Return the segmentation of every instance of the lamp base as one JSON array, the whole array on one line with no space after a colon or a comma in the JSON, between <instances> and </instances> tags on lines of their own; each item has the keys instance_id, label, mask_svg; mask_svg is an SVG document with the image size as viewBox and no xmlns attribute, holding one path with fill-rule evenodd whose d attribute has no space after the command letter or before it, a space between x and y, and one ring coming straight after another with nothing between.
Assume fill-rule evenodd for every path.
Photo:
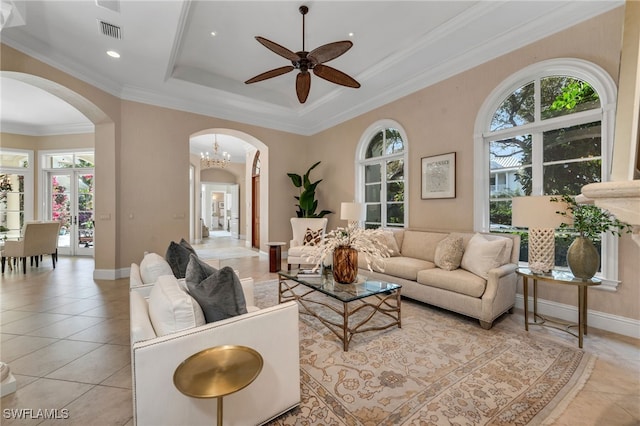
<instances>
[{"instance_id":1,"label":"lamp base","mask_svg":"<svg viewBox=\"0 0 640 426\"><path fill-rule=\"evenodd\" d=\"M529 269L535 273L543 273L551 271L555 265L555 230L552 228L533 228L529 230L529 246L528 250Z\"/></svg>"}]
</instances>

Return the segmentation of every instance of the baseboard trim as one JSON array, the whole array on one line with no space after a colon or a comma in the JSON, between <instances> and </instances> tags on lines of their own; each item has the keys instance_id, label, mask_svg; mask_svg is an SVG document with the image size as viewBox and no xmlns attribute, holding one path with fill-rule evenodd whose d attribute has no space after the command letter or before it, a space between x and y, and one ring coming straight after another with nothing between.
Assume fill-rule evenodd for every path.
<instances>
[{"instance_id":1,"label":"baseboard trim","mask_svg":"<svg viewBox=\"0 0 640 426\"><path fill-rule=\"evenodd\" d=\"M640 320L638 320L593 310L588 310L588 316L587 318L588 326L638 339L640 339ZM578 317L578 312L577 307L543 299L538 299L538 311L540 314L560 319L560 320L576 322ZM524 310L524 297L520 294L516 294L516 307ZM533 303L532 297L529 300L529 309L532 309Z\"/></svg>"},{"instance_id":2,"label":"baseboard trim","mask_svg":"<svg viewBox=\"0 0 640 426\"><path fill-rule=\"evenodd\" d=\"M119 269L95 269L93 273L93 278L97 280L115 280L129 277L130 273L130 268L121 268Z\"/></svg>"}]
</instances>

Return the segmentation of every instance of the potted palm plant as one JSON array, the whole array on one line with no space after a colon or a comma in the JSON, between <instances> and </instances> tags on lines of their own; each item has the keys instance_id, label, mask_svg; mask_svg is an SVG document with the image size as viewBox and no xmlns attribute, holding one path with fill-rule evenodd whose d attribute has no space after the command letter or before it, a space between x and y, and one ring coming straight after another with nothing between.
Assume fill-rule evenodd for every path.
<instances>
[{"instance_id":1,"label":"potted palm plant","mask_svg":"<svg viewBox=\"0 0 640 426\"><path fill-rule=\"evenodd\" d=\"M297 201L296 205L298 208L297 217L304 218L321 218L328 214L332 213L332 211L326 210L321 210L320 212L316 213L318 202L315 198L315 192L318 185L322 180L322 179L312 183L309 176L311 171L321 163L318 161L309 168L303 176L295 173L287 173L293 184L300 192L298 196L293 196Z\"/></svg>"},{"instance_id":2,"label":"potted palm plant","mask_svg":"<svg viewBox=\"0 0 640 426\"><path fill-rule=\"evenodd\" d=\"M559 198L555 197L551 201L561 201L567 203L567 210L556 212L561 215L567 217L569 223L563 223L559 228L578 233L578 235L568 248L567 255L568 266L575 277L583 279L591 279L598 270L600 263L599 255L594 243L601 240L603 233L609 232L620 237L622 233L630 233L632 230L631 226L617 219L608 211L593 204L581 204L573 197L569 195L563 195Z\"/></svg>"}]
</instances>

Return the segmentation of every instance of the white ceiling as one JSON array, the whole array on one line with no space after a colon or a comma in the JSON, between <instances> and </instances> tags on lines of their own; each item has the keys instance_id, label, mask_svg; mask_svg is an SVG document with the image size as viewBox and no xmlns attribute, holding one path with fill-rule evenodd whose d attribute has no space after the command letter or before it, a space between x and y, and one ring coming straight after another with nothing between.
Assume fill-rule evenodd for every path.
<instances>
[{"instance_id":1,"label":"white ceiling","mask_svg":"<svg viewBox=\"0 0 640 426\"><path fill-rule=\"evenodd\" d=\"M7 21L0 35L2 42L123 99L163 106L306 135L311 135L587 19L624 4L622 0L588 1L282 1L145 1L115 0L35 1L1 0L3 5L13 5L15 22ZM327 64L352 76L362 84L360 89L345 88L313 76L309 98L304 105L298 103L295 93L295 72L247 86L244 81L262 72L289 64L287 60L268 50L253 38L259 35L295 51L302 50L302 20L298 8L302 3L310 8L306 17L305 46L307 51L329 42L351 39L355 45L348 52ZM73 130L91 124L70 107L52 105L34 90L4 77L0 81L2 104L0 124L4 130L31 128L32 134L55 133L66 125ZM99 30L98 19L121 27L122 38L118 40L104 35ZM122 56L114 60L105 54L106 50L117 50ZM98 2L107 4L117 11L98 6Z\"/></svg>"}]
</instances>

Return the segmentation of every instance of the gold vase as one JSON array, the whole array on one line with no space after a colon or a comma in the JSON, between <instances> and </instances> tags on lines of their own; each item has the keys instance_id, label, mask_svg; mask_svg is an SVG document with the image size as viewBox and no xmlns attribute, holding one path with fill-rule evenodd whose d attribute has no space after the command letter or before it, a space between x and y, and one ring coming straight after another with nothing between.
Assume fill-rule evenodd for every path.
<instances>
[{"instance_id":1,"label":"gold vase","mask_svg":"<svg viewBox=\"0 0 640 426\"><path fill-rule=\"evenodd\" d=\"M358 254L357 250L350 247L342 246L335 249L333 255L333 277L336 282L346 284L355 282L357 278L358 266Z\"/></svg>"},{"instance_id":2,"label":"gold vase","mask_svg":"<svg viewBox=\"0 0 640 426\"><path fill-rule=\"evenodd\" d=\"M575 277L583 279L591 279L598 270L600 262L599 255L596 248L591 240L585 237L577 237L570 245L567 252L567 262L571 271Z\"/></svg>"}]
</instances>

